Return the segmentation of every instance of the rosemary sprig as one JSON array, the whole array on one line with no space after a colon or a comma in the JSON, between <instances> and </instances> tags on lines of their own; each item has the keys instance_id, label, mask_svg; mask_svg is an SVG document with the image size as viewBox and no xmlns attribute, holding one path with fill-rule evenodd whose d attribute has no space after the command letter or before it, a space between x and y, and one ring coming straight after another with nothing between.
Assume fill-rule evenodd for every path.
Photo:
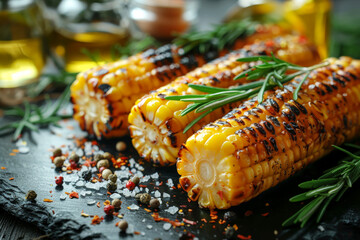
<instances>
[{"instance_id":1,"label":"rosemary sprig","mask_svg":"<svg viewBox=\"0 0 360 240\"><path fill-rule=\"evenodd\" d=\"M38 131L40 126L52 124L58 126L57 122L62 119L71 118L73 115L63 115L57 114L63 105L69 102L70 94L70 87L68 86L60 97L56 101L55 103L48 98L46 99L46 103L44 107L40 107L34 104L30 104L29 102L24 102L24 109L17 107L4 111L5 115L19 118L19 120L0 126L0 132L9 131L14 131L13 140L17 140L22 132L27 129L33 131Z\"/></svg>"},{"instance_id":2,"label":"rosemary sprig","mask_svg":"<svg viewBox=\"0 0 360 240\"><path fill-rule=\"evenodd\" d=\"M302 228L317 212L316 222L319 223L331 201L339 201L343 195L360 177L360 151L358 151L354 154L340 147L333 145L333 147L348 154L348 158L343 160L340 164L333 168L326 170L323 175L316 180L307 181L299 184L299 187L303 189L307 189L307 191L301 194L295 196L290 199L291 202L297 202L312 199L310 202L289 218L283 222L283 226L287 226L299 223ZM360 150L360 146L352 144L345 144L346 146L353 147Z\"/></svg>"},{"instance_id":3,"label":"rosemary sprig","mask_svg":"<svg viewBox=\"0 0 360 240\"><path fill-rule=\"evenodd\" d=\"M293 98L296 100L302 85L309 75L312 70L326 66L330 63L325 62L309 67L303 67L278 59L273 55L271 56L256 56L237 59L241 62L254 62L261 61L261 63L247 70L236 76L234 80L245 78L251 82L231 88L219 88L199 85L189 84L189 87L208 94L202 95L169 96L165 97L168 100L174 100L188 102L194 102L181 112L182 117L193 110L197 113L201 113L203 114L194 120L184 129L184 133L186 132L203 117L215 110L227 104L247 99L256 95L259 103L263 101L265 91L277 87L283 88L283 84L288 82L297 76L305 74L303 79L298 85L296 90L294 92ZM288 70L292 70L293 73L287 74ZM266 78L263 80L257 80L257 79Z\"/></svg>"},{"instance_id":4,"label":"rosemary sprig","mask_svg":"<svg viewBox=\"0 0 360 240\"><path fill-rule=\"evenodd\" d=\"M258 24L257 22L246 19L241 21L236 21L215 26L213 30L209 31L199 32L190 32L186 34L179 36L173 41L177 46L182 47L185 53L192 51L196 51L202 54L210 50L215 50L220 51L227 47L231 47L235 42L239 38L248 36L254 33Z\"/></svg>"}]
</instances>

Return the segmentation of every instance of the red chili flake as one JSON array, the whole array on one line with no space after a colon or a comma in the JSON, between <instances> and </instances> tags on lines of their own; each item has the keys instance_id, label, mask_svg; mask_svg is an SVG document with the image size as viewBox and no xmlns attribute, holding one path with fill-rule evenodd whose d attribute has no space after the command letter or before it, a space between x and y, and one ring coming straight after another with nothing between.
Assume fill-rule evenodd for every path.
<instances>
[{"instance_id":1,"label":"red chili flake","mask_svg":"<svg viewBox=\"0 0 360 240\"><path fill-rule=\"evenodd\" d=\"M203 218L200 220L204 222L207 223L207 220L204 218Z\"/></svg>"},{"instance_id":2,"label":"red chili flake","mask_svg":"<svg viewBox=\"0 0 360 240\"><path fill-rule=\"evenodd\" d=\"M134 231L135 236L136 235L140 235L141 233L137 231Z\"/></svg>"},{"instance_id":3,"label":"red chili flake","mask_svg":"<svg viewBox=\"0 0 360 240\"><path fill-rule=\"evenodd\" d=\"M12 149L12 152L17 153L19 153L19 150L17 149Z\"/></svg>"},{"instance_id":4,"label":"red chili flake","mask_svg":"<svg viewBox=\"0 0 360 240\"><path fill-rule=\"evenodd\" d=\"M298 38L298 42L301 43L307 43L308 41L307 37L303 35L302 35Z\"/></svg>"},{"instance_id":5,"label":"red chili flake","mask_svg":"<svg viewBox=\"0 0 360 240\"><path fill-rule=\"evenodd\" d=\"M99 215L95 215L92 220L91 223L93 225L100 224L103 220L105 218L101 217L97 216Z\"/></svg>"},{"instance_id":6,"label":"red chili flake","mask_svg":"<svg viewBox=\"0 0 360 240\"><path fill-rule=\"evenodd\" d=\"M177 227L183 225L182 223L177 220L173 221L167 218L160 217L158 212L155 212L151 215L156 222L163 221L168 222L172 224L172 226Z\"/></svg>"},{"instance_id":7,"label":"red chili flake","mask_svg":"<svg viewBox=\"0 0 360 240\"><path fill-rule=\"evenodd\" d=\"M70 161L70 168L74 170L78 168L78 164L73 161Z\"/></svg>"},{"instance_id":8,"label":"red chili flake","mask_svg":"<svg viewBox=\"0 0 360 240\"><path fill-rule=\"evenodd\" d=\"M186 205L181 205L178 207L185 208L188 206Z\"/></svg>"},{"instance_id":9,"label":"red chili flake","mask_svg":"<svg viewBox=\"0 0 360 240\"><path fill-rule=\"evenodd\" d=\"M220 197L221 200L223 200L223 191L218 191L217 193Z\"/></svg>"},{"instance_id":10,"label":"red chili flake","mask_svg":"<svg viewBox=\"0 0 360 240\"><path fill-rule=\"evenodd\" d=\"M269 212L265 212L267 213L260 214L263 216L264 216L264 217L269 215Z\"/></svg>"},{"instance_id":11,"label":"red chili flake","mask_svg":"<svg viewBox=\"0 0 360 240\"><path fill-rule=\"evenodd\" d=\"M187 223L185 224L195 225L198 223L194 221L193 221L183 218L183 220L182 218L183 222Z\"/></svg>"},{"instance_id":12,"label":"red chili flake","mask_svg":"<svg viewBox=\"0 0 360 240\"><path fill-rule=\"evenodd\" d=\"M91 144L94 145L99 145L97 141L92 141Z\"/></svg>"},{"instance_id":13,"label":"red chili flake","mask_svg":"<svg viewBox=\"0 0 360 240\"><path fill-rule=\"evenodd\" d=\"M1 170L6 170L6 167L1 167Z\"/></svg>"},{"instance_id":14,"label":"red chili flake","mask_svg":"<svg viewBox=\"0 0 360 240\"><path fill-rule=\"evenodd\" d=\"M237 236L238 238L243 240L247 240L251 239L251 235L246 236L239 234Z\"/></svg>"},{"instance_id":15,"label":"red chili flake","mask_svg":"<svg viewBox=\"0 0 360 240\"><path fill-rule=\"evenodd\" d=\"M274 46L274 42L272 40L268 40L270 41L267 41L265 45L268 47L273 47Z\"/></svg>"},{"instance_id":16,"label":"red chili flake","mask_svg":"<svg viewBox=\"0 0 360 240\"><path fill-rule=\"evenodd\" d=\"M193 210L192 209L188 209L188 212L192 212Z\"/></svg>"},{"instance_id":17,"label":"red chili flake","mask_svg":"<svg viewBox=\"0 0 360 240\"><path fill-rule=\"evenodd\" d=\"M71 194L68 192L67 192L63 192L67 195Z\"/></svg>"},{"instance_id":18,"label":"red chili flake","mask_svg":"<svg viewBox=\"0 0 360 240\"><path fill-rule=\"evenodd\" d=\"M55 211L53 210L52 211L52 212L55 216Z\"/></svg>"},{"instance_id":19,"label":"red chili flake","mask_svg":"<svg viewBox=\"0 0 360 240\"><path fill-rule=\"evenodd\" d=\"M99 209L100 207L100 203L99 201L96 205Z\"/></svg>"},{"instance_id":20,"label":"red chili flake","mask_svg":"<svg viewBox=\"0 0 360 240\"><path fill-rule=\"evenodd\" d=\"M100 167L99 172L102 173L102 171L106 169L105 167Z\"/></svg>"},{"instance_id":21,"label":"red chili flake","mask_svg":"<svg viewBox=\"0 0 360 240\"><path fill-rule=\"evenodd\" d=\"M177 184L177 188L180 189L181 189L181 185L179 184Z\"/></svg>"},{"instance_id":22,"label":"red chili flake","mask_svg":"<svg viewBox=\"0 0 360 240\"><path fill-rule=\"evenodd\" d=\"M108 200L106 200L103 204L106 206L110 205L110 201Z\"/></svg>"},{"instance_id":23,"label":"red chili flake","mask_svg":"<svg viewBox=\"0 0 360 240\"><path fill-rule=\"evenodd\" d=\"M56 179L55 182L58 186L61 186L63 183L63 177L61 176L54 178Z\"/></svg>"},{"instance_id":24,"label":"red chili flake","mask_svg":"<svg viewBox=\"0 0 360 240\"><path fill-rule=\"evenodd\" d=\"M249 210L247 210L244 214L246 217L251 216L253 213L253 211Z\"/></svg>"},{"instance_id":25,"label":"red chili flake","mask_svg":"<svg viewBox=\"0 0 360 240\"><path fill-rule=\"evenodd\" d=\"M11 181L14 180L14 177L12 177L8 179Z\"/></svg>"},{"instance_id":26,"label":"red chili flake","mask_svg":"<svg viewBox=\"0 0 360 240\"><path fill-rule=\"evenodd\" d=\"M152 211L146 208L144 208L144 210L150 213Z\"/></svg>"},{"instance_id":27,"label":"red chili flake","mask_svg":"<svg viewBox=\"0 0 360 240\"><path fill-rule=\"evenodd\" d=\"M16 156L16 153L10 152L12 153L9 153L10 156Z\"/></svg>"},{"instance_id":28,"label":"red chili flake","mask_svg":"<svg viewBox=\"0 0 360 240\"><path fill-rule=\"evenodd\" d=\"M79 196L78 193L74 191L72 191L69 195L69 197L70 199L75 198L77 198L78 200Z\"/></svg>"},{"instance_id":29,"label":"red chili flake","mask_svg":"<svg viewBox=\"0 0 360 240\"><path fill-rule=\"evenodd\" d=\"M104 211L106 215L112 215L114 212L114 206L110 205L106 205L104 208Z\"/></svg>"},{"instance_id":30,"label":"red chili flake","mask_svg":"<svg viewBox=\"0 0 360 240\"><path fill-rule=\"evenodd\" d=\"M53 200L45 198L45 199L42 200L45 202L53 202Z\"/></svg>"},{"instance_id":31,"label":"red chili flake","mask_svg":"<svg viewBox=\"0 0 360 240\"><path fill-rule=\"evenodd\" d=\"M108 195L112 195L112 193L108 191L107 192Z\"/></svg>"},{"instance_id":32,"label":"red chili flake","mask_svg":"<svg viewBox=\"0 0 360 240\"><path fill-rule=\"evenodd\" d=\"M147 188L147 185L139 185L139 187L143 188Z\"/></svg>"},{"instance_id":33,"label":"red chili flake","mask_svg":"<svg viewBox=\"0 0 360 240\"><path fill-rule=\"evenodd\" d=\"M268 203L266 203L265 206L270 206L270 204Z\"/></svg>"},{"instance_id":34,"label":"red chili flake","mask_svg":"<svg viewBox=\"0 0 360 240\"><path fill-rule=\"evenodd\" d=\"M161 181L158 186L162 186L163 185L163 181Z\"/></svg>"},{"instance_id":35,"label":"red chili flake","mask_svg":"<svg viewBox=\"0 0 360 240\"><path fill-rule=\"evenodd\" d=\"M219 224L223 224L227 222L226 221L221 219L219 220Z\"/></svg>"},{"instance_id":36,"label":"red chili flake","mask_svg":"<svg viewBox=\"0 0 360 240\"><path fill-rule=\"evenodd\" d=\"M236 232L238 230L238 226L235 224L234 223L233 227L235 230Z\"/></svg>"},{"instance_id":37,"label":"red chili flake","mask_svg":"<svg viewBox=\"0 0 360 240\"><path fill-rule=\"evenodd\" d=\"M248 73L246 73L245 76L248 76Z\"/></svg>"},{"instance_id":38,"label":"red chili flake","mask_svg":"<svg viewBox=\"0 0 360 240\"><path fill-rule=\"evenodd\" d=\"M211 227L214 229L217 227L214 225Z\"/></svg>"},{"instance_id":39,"label":"red chili flake","mask_svg":"<svg viewBox=\"0 0 360 240\"><path fill-rule=\"evenodd\" d=\"M135 187L135 183L133 183L133 182L129 180L126 185L126 188L130 190L131 192Z\"/></svg>"}]
</instances>

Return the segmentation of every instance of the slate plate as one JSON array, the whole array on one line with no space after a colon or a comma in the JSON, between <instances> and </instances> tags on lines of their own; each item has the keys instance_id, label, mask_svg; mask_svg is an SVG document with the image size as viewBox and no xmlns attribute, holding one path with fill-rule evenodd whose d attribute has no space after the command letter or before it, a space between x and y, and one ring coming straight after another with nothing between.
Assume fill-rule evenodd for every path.
<instances>
[{"instance_id":1,"label":"slate plate","mask_svg":"<svg viewBox=\"0 0 360 240\"><path fill-rule=\"evenodd\" d=\"M137 203L134 198L121 196L123 203L120 212L131 225L129 233L138 231L141 235L127 234L120 234L119 229L114 226L121 219L115 218L107 218L99 225L90 225L91 219L82 217L81 212L95 215L104 216L102 203L109 198L104 188L99 191L92 190L92 194L78 199L70 199L60 200L60 196L67 192L89 190L84 187L73 186L74 182L66 182L62 188L55 187L54 177L59 175L51 162L49 149L63 145L71 145L75 141L68 139L69 135L79 136L84 135L73 121L63 122L63 129L54 129L57 133L52 132L48 129L43 129L38 133L24 134L23 138L30 148L30 152L26 154L16 153L16 157L9 155L16 146L11 140L11 135L5 135L1 137L0 153L0 167L6 167L5 171L0 169L0 207L6 211L26 221L34 224L40 229L54 238L87 239L120 239L152 239L158 237L165 239L177 239L185 230L192 233L200 239L224 239L223 232L228 223L224 224L215 223L204 223L201 219L211 220L208 210L198 208L195 202L189 203L185 192L180 189L171 190L165 183L159 187L159 191L169 193L172 198L163 200L159 213L161 217L182 221L183 218L197 222L196 226L187 225L167 230L163 229L164 222L155 222L149 213L145 211L143 205L136 212L126 208ZM354 239L360 235L360 195L358 191L359 184L357 184L345 194L340 203L332 204L320 224L310 223L302 229L296 227L283 229L280 224L292 214L296 212L302 205L297 203L289 203L288 198L301 192L297 186L300 182L318 177L324 169L334 166L342 156L339 152L331 155L310 166L287 181L264 193L249 202L230 209L237 212L238 216L234 223L239 227L237 233L247 237L251 235L252 239ZM175 167L161 168L155 168L145 162L144 175L150 175L158 172L160 177L149 182L155 183L172 179L176 187L178 180L178 176ZM119 140L127 141L129 147L126 156L132 156L136 160L140 159L131 145L128 138L99 141L99 148L117 155L114 144ZM24 200L25 193L31 188L38 193L37 202L28 202ZM178 214L173 215L165 211L170 206L175 206L183 210L183 214ZM87 206L87 202L93 199L101 204L101 208L94 206ZM223 218L224 211L218 211L219 220ZM53 199L52 203L43 202L44 198ZM68 175L63 173L65 180L77 174ZM245 212L252 211L251 216L245 216ZM151 192L154 186L148 183ZM188 208L192 208L192 212L188 212ZM0 124L6 120L1 119Z\"/></svg>"}]
</instances>

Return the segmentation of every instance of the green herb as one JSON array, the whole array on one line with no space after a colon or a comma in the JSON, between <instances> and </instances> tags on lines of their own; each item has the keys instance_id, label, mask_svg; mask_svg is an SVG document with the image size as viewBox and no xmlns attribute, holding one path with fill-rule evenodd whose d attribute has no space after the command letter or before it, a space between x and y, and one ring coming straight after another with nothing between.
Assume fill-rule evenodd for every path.
<instances>
[{"instance_id":1,"label":"green herb","mask_svg":"<svg viewBox=\"0 0 360 240\"><path fill-rule=\"evenodd\" d=\"M55 103L48 98L46 99L46 103L44 107L40 107L34 104L30 104L29 102L25 102L24 109L17 107L4 111L4 115L20 118L20 119L4 125L0 127L0 131L14 131L13 140L17 140L22 132L27 129L33 131L38 131L40 126L52 124L58 126L57 122L62 119L71 118L73 115L63 115L57 114L63 105L68 103L70 95L70 87L68 86L63 93Z\"/></svg>"},{"instance_id":2,"label":"green herb","mask_svg":"<svg viewBox=\"0 0 360 240\"><path fill-rule=\"evenodd\" d=\"M360 177L360 151L354 154L340 147L332 145L333 147L348 154L348 158L344 160L337 166L324 172L324 174L317 179L301 183L299 187L303 189L308 189L307 192L294 196L289 200L292 202L297 202L312 199L311 201L283 223L283 226L287 226L299 223L302 228L311 218L316 213L317 215L316 222L319 223L331 201L339 201L343 195ZM349 144L345 144L346 146L353 147L359 150L360 146Z\"/></svg>"},{"instance_id":3,"label":"green herb","mask_svg":"<svg viewBox=\"0 0 360 240\"><path fill-rule=\"evenodd\" d=\"M235 42L239 38L248 36L254 33L258 24L257 22L246 19L241 21L236 21L215 26L213 30L209 31L199 32L192 32L179 36L173 41L177 46L182 47L185 53L192 51L197 51L202 54L210 50L214 49L220 51L226 47L231 47Z\"/></svg>"},{"instance_id":4,"label":"green herb","mask_svg":"<svg viewBox=\"0 0 360 240\"><path fill-rule=\"evenodd\" d=\"M277 87L281 87L282 89L283 84L288 82L297 76L305 74L303 79L298 85L293 97L296 100L302 85L308 77L310 72L315 69L326 66L330 63L325 62L309 67L303 67L292 64L277 58L273 55L271 56L257 56L237 59L241 62L252 62L261 61L261 63L242 73L235 77L235 80L244 78L252 82L247 83L233 88L219 88L199 85L189 84L188 86L198 91L204 92L209 94L201 95L167 96L165 99L170 100L175 100L187 102L194 102L181 112L182 117L183 116L192 111L203 114L194 120L184 129L184 133L205 116L218 108L231 103L247 99L256 95L260 104L263 100L265 91ZM289 74L287 73L288 69L296 72ZM257 80L257 79L265 78L265 80Z\"/></svg>"},{"instance_id":5,"label":"green herb","mask_svg":"<svg viewBox=\"0 0 360 240\"><path fill-rule=\"evenodd\" d=\"M97 50L92 52L86 48L81 48L81 52L98 65L100 61L100 52Z\"/></svg>"}]
</instances>

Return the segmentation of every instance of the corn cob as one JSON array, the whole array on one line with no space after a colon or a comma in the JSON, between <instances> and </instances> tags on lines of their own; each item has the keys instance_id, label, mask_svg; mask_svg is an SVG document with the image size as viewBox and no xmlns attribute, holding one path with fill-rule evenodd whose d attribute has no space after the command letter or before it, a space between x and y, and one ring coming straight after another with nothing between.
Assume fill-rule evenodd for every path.
<instances>
[{"instance_id":1,"label":"corn cob","mask_svg":"<svg viewBox=\"0 0 360 240\"><path fill-rule=\"evenodd\" d=\"M232 80L236 75L256 64L241 63L235 60L241 57L260 55L270 55L272 52L280 58L293 63L305 65L311 64L319 60L317 53L311 45L303 41L303 37L293 36L285 36L247 46L241 50L233 52L222 58L218 59L179 78L173 82L157 90L137 101L131 111L129 118L130 127L129 127L133 145L142 157L155 163L162 166L174 164L181 145L193 133L206 124L217 119L230 110L230 108L238 106L238 104L232 104L216 110L202 119L187 132L183 133L184 128L193 120L198 117L200 113L191 112L184 116L180 115L182 110L186 108L190 103L164 100L164 96L175 95L203 94L188 87L188 83L211 86L222 87L228 87L242 82Z\"/></svg>"},{"instance_id":2,"label":"corn cob","mask_svg":"<svg viewBox=\"0 0 360 240\"><path fill-rule=\"evenodd\" d=\"M128 130L128 124L127 120L129 112L135 101L152 90L160 87L172 81L177 77L185 74L191 70L217 57L225 54L228 50L216 51L209 51L203 56L197 54L193 51L186 54L182 54L182 49L170 44L162 47L156 50L152 49L143 52L126 59L93 68L85 72L79 74L71 87L71 97L73 104L73 118L79 122L81 128L97 138L106 137L115 137L127 134ZM280 35L285 31L276 26L261 26L259 25L254 34L238 39L234 44L233 48L238 49L247 44L252 43L258 39L266 39Z\"/></svg>"},{"instance_id":3,"label":"corn cob","mask_svg":"<svg viewBox=\"0 0 360 240\"><path fill-rule=\"evenodd\" d=\"M305 76L300 76L287 84L283 90L270 90L265 93L265 101L258 105L255 98L246 102L238 108L234 109L222 118L206 126L188 139L179 152L179 159L177 163L177 169L180 176L180 183L183 189L188 192L188 197L203 207L225 209L249 200L292 175L310 163L320 158L332 150L332 144L339 145L359 135L360 125L360 60L353 60L347 57L337 59L330 59L331 65L312 72L302 87L296 102L292 98L296 85Z\"/></svg>"}]
</instances>

